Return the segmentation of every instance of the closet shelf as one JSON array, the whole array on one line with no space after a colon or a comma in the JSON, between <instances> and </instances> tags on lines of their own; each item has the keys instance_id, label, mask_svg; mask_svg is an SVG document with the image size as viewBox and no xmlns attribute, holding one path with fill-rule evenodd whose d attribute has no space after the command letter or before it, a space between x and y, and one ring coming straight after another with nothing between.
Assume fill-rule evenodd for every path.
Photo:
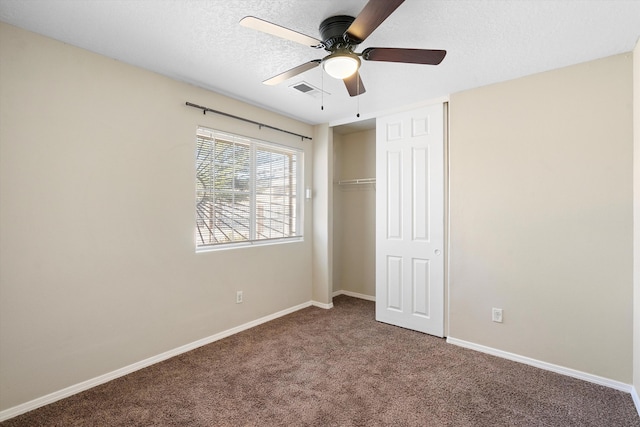
<instances>
[{"instance_id":1,"label":"closet shelf","mask_svg":"<svg viewBox=\"0 0 640 427\"><path fill-rule=\"evenodd\" d=\"M376 178L362 178L358 179L354 179L344 180L337 181L339 185L352 185L371 184L375 184L376 182Z\"/></svg>"}]
</instances>

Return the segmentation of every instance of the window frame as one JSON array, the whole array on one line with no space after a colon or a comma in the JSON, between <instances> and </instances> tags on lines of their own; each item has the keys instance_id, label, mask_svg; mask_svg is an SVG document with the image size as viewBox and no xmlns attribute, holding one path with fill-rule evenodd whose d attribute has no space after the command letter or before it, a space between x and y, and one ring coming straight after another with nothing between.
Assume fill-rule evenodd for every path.
<instances>
[{"instance_id":1,"label":"window frame","mask_svg":"<svg viewBox=\"0 0 640 427\"><path fill-rule=\"evenodd\" d=\"M206 126L198 125L196 131L195 164L195 218L194 241L196 253L256 246L299 242L304 240L303 212L304 208L304 150L297 147L211 128ZM218 139L234 145L247 145L249 149L249 214L248 224L249 238L243 240L213 243L203 243L199 225L203 218L198 212L200 200L198 187L200 158L199 159L200 144L199 139L209 139L211 143L210 152L215 153L215 140ZM287 197L294 197L295 201L285 206L294 206L294 235L271 238L257 238L256 229L258 223L257 212L258 199L257 185L258 177L257 154L261 148L265 151L272 151L279 154L288 154L294 156L295 160L289 164L289 168L295 168L295 192L287 193ZM212 186L205 189L211 193L211 198L215 201L215 194L225 190ZM207 176L210 180L215 179L214 165L215 161L211 160L210 170ZM210 229L208 235L214 234ZM290 215L284 218L292 218ZM236 176L234 171L234 180Z\"/></svg>"}]
</instances>

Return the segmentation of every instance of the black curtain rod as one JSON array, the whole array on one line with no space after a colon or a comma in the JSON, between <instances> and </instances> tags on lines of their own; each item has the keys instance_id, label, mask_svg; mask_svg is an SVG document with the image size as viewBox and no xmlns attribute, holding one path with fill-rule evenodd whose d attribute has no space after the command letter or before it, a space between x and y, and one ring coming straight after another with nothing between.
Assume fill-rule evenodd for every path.
<instances>
[{"instance_id":1,"label":"black curtain rod","mask_svg":"<svg viewBox=\"0 0 640 427\"><path fill-rule=\"evenodd\" d=\"M263 127L285 133L299 137L303 140L306 139L312 140L313 138L299 134L285 130L265 124L223 112L206 107L198 105L188 102L186 102L186 105L192 107L200 109L203 111L203 114L206 114L206 112L210 112L232 118L239 120L257 125L260 127Z\"/></svg>"}]
</instances>

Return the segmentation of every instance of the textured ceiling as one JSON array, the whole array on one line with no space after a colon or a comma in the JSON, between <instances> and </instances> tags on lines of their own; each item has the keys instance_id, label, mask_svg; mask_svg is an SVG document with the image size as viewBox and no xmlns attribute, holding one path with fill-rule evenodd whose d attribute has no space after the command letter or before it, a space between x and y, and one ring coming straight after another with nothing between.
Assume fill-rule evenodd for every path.
<instances>
[{"instance_id":1,"label":"textured ceiling","mask_svg":"<svg viewBox=\"0 0 640 427\"><path fill-rule=\"evenodd\" d=\"M0 20L116 59L252 103L310 123L344 123L355 121L358 110L364 120L376 114L460 91L632 50L640 34L640 0L592 0L407 0L359 47L358 52L367 47L394 47L444 49L449 53L440 66L363 62L361 73L367 92L358 98L349 97L342 82L322 75L320 66L277 86L265 86L262 81L302 63L324 56L324 52L242 27L238 23L243 16L252 15L318 38L318 25L323 19L336 14L357 15L367 0L0 0ZM302 81L325 90L324 100L295 91L289 86Z\"/></svg>"}]
</instances>

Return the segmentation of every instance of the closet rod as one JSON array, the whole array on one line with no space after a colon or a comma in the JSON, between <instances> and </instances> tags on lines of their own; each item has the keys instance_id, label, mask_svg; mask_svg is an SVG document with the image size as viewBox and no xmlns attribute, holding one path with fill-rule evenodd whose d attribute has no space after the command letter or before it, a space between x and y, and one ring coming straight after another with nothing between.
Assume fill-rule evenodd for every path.
<instances>
[{"instance_id":1,"label":"closet rod","mask_svg":"<svg viewBox=\"0 0 640 427\"><path fill-rule=\"evenodd\" d=\"M263 123L258 122L248 119L223 112L206 107L198 105L188 102L186 102L186 105L192 107L202 110L204 115L206 112L210 112L232 118L246 122L257 125L261 128L263 127L267 128L292 135L299 137L303 140L306 139L312 140L313 138L299 134L268 125Z\"/></svg>"}]
</instances>

